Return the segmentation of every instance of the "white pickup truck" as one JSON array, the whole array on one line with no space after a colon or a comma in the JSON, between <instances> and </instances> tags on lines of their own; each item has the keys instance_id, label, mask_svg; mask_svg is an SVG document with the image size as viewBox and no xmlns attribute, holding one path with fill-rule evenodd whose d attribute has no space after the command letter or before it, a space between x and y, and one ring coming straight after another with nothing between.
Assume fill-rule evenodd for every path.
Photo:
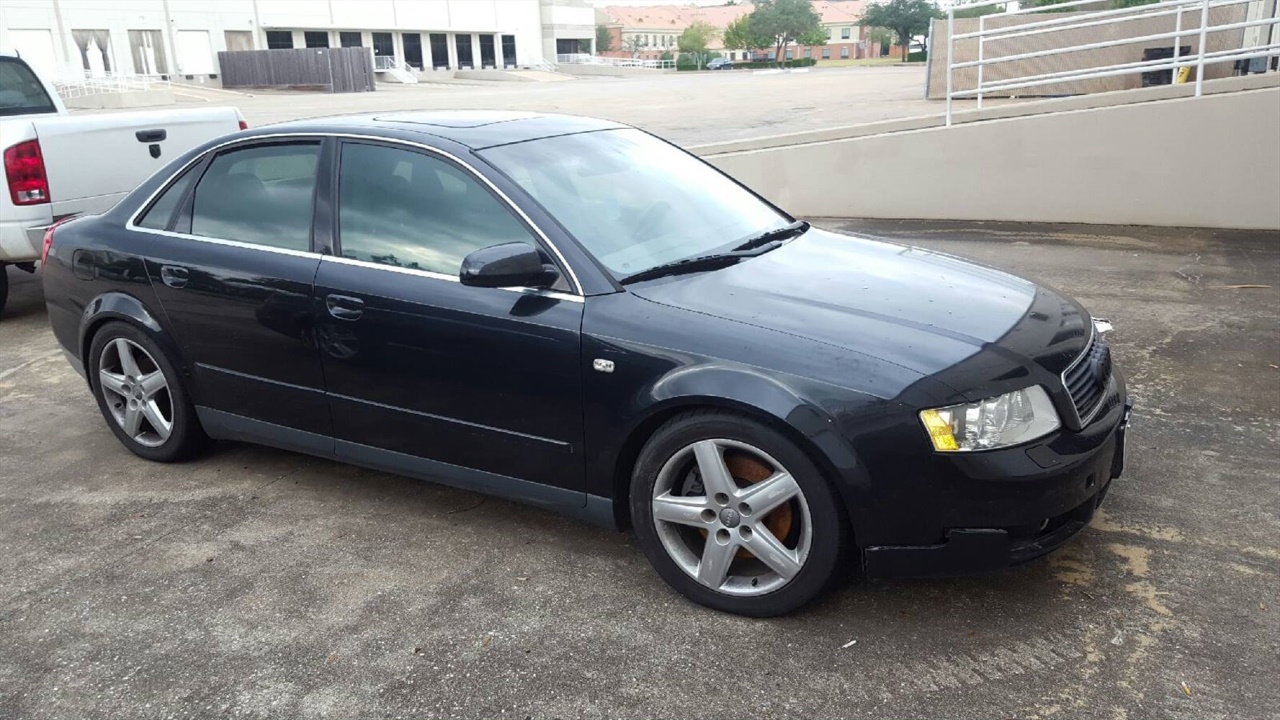
<instances>
[{"instance_id":1,"label":"white pickup truck","mask_svg":"<svg viewBox=\"0 0 1280 720\"><path fill-rule=\"evenodd\" d=\"M0 147L6 186L0 194L0 313L7 298L9 264L32 273L41 254L44 230L61 219L83 213L102 213L162 166L188 150L212 138L245 128L244 119L236 108L224 107L120 113L69 114L54 88L16 55L0 53Z\"/></svg>"}]
</instances>

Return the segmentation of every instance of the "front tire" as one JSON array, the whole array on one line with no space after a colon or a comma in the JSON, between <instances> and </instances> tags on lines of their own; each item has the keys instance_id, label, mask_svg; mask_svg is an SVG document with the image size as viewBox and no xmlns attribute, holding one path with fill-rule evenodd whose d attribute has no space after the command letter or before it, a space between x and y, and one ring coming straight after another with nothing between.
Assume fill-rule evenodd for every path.
<instances>
[{"instance_id":1,"label":"front tire","mask_svg":"<svg viewBox=\"0 0 1280 720\"><path fill-rule=\"evenodd\" d=\"M107 424L123 445L136 455L156 462L174 462L188 458L202 448L208 441L174 363L157 342L141 329L126 323L113 321L103 326L94 336L86 368L96 400Z\"/></svg>"},{"instance_id":2,"label":"front tire","mask_svg":"<svg viewBox=\"0 0 1280 720\"><path fill-rule=\"evenodd\" d=\"M667 582L692 601L722 611L754 617L770 617L794 612L818 596L837 574L847 537L847 525L833 488L807 454L779 432L736 413L714 410L684 412L660 428L643 448L633 472L630 497L632 519L638 543L654 567Z\"/></svg>"}]
</instances>

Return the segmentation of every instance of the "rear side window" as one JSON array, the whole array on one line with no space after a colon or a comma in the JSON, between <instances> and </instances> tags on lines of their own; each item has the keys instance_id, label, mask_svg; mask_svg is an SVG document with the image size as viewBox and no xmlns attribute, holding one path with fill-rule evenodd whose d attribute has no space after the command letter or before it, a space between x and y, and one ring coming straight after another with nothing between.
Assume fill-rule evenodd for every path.
<instances>
[{"instance_id":1,"label":"rear side window","mask_svg":"<svg viewBox=\"0 0 1280 720\"><path fill-rule=\"evenodd\" d=\"M168 186L157 198L136 224L141 227L155 229L167 229L175 211L193 180L195 175L194 171L189 168L175 181Z\"/></svg>"},{"instance_id":2,"label":"rear side window","mask_svg":"<svg viewBox=\"0 0 1280 720\"><path fill-rule=\"evenodd\" d=\"M0 57L0 116L46 113L56 113L56 107L42 85L27 65L19 59Z\"/></svg>"},{"instance_id":3,"label":"rear side window","mask_svg":"<svg viewBox=\"0 0 1280 720\"><path fill-rule=\"evenodd\" d=\"M314 189L320 147L317 143L258 146L221 153L212 161L195 189L191 220L191 234L294 250L308 250L310 246Z\"/></svg>"}]
</instances>

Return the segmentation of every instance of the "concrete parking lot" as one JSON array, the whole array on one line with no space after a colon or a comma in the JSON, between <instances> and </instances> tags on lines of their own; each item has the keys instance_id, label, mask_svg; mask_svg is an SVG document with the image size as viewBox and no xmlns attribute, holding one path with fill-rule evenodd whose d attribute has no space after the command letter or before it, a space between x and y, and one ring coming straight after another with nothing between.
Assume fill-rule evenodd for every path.
<instances>
[{"instance_id":1,"label":"concrete parking lot","mask_svg":"<svg viewBox=\"0 0 1280 720\"><path fill-rule=\"evenodd\" d=\"M988 262L1060 287L1115 323L1113 346L1137 402L1128 471L1111 492L1104 511L1074 543L1050 558L996 576L946 581L848 584L811 609L786 619L762 621L726 616L688 604L660 581L628 538L503 501L280 451L223 442L195 463L152 465L129 454L107 430L84 383L61 358L48 329L38 280L10 268L13 294L0 328L0 680L0 718L390 717L637 718L742 717L1226 719L1275 718L1280 699L1280 281L1280 245L1272 235L1186 230L888 222L819 221L825 226L878 234Z\"/></svg>"},{"instance_id":2,"label":"concrete parking lot","mask_svg":"<svg viewBox=\"0 0 1280 720\"><path fill-rule=\"evenodd\" d=\"M747 71L688 73L664 73L620 78L588 77L556 82L491 82L469 81L426 82L418 85L380 84L377 92L338 95L277 91L232 93L192 88L179 88L181 104L206 103L236 105L252 126L303 118L339 114L463 108L472 109L511 109L596 116L636 125L682 144L699 144L941 113L941 104L924 100L925 71L921 65L866 67L820 68L802 72L757 75Z\"/></svg>"}]
</instances>

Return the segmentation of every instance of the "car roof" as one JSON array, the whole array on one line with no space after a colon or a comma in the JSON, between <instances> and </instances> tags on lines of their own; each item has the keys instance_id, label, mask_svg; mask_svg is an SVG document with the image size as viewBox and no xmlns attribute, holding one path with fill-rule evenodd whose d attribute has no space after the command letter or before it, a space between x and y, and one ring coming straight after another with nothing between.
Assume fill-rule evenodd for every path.
<instances>
[{"instance_id":1,"label":"car roof","mask_svg":"<svg viewBox=\"0 0 1280 720\"><path fill-rule=\"evenodd\" d=\"M354 133L405 138L411 135L428 136L445 139L475 150L555 136L629 127L612 121L579 116L495 110L441 110L437 111L397 111L296 121L260 127L261 132L314 132L324 134Z\"/></svg>"}]
</instances>

